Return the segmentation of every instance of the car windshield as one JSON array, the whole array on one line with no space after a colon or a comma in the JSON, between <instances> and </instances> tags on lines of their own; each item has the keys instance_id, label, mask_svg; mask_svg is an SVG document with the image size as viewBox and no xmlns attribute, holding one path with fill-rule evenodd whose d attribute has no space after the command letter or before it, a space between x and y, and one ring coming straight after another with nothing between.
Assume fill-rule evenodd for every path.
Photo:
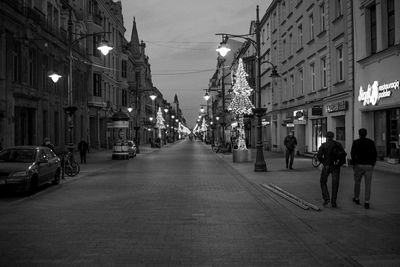
<instances>
[{"instance_id":1,"label":"car windshield","mask_svg":"<svg viewBox=\"0 0 400 267\"><path fill-rule=\"evenodd\" d=\"M7 149L0 152L0 162L20 162L27 163L32 162L35 160L35 156L36 150L32 149Z\"/></svg>"}]
</instances>

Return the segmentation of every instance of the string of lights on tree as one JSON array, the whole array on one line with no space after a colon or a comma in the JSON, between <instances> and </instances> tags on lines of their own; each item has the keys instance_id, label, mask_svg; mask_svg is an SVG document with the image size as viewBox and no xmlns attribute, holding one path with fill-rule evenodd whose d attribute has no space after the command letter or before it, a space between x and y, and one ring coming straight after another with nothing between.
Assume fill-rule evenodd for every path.
<instances>
[{"instance_id":1,"label":"string of lights on tree","mask_svg":"<svg viewBox=\"0 0 400 267\"><path fill-rule=\"evenodd\" d=\"M228 108L235 114L238 119L238 125L237 129L238 133L238 149L241 150L247 149L245 141L245 137L244 124L243 120L244 114L252 114L252 109L253 111L254 106L248 97L252 94L253 90L249 85L246 79L248 75L245 71L243 66L243 62L240 57L238 67L236 73L236 79L232 89L234 96Z\"/></svg>"},{"instance_id":2,"label":"string of lights on tree","mask_svg":"<svg viewBox=\"0 0 400 267\"><path fill-rule=\"evenodd\" d=\"M165 122L165 120L162 115L161 107L160 106L157 113L157 117L156 126L157 126L159 130L158 135L159 138L161 138L162 134L161 135L161 130L165 128L164 120Z\"/></svg>"}]
</instances>

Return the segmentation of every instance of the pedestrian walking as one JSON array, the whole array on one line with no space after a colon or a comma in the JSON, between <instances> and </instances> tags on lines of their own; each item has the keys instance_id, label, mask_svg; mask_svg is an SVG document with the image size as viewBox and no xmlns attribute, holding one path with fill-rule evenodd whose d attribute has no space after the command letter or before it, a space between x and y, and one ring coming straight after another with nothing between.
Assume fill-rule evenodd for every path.
<instances>
[{"instance_id":1,"label":"pedestrian walking","mask_svg":"<svg viewBox=\"0 0 400 267\"><path fill-rule=\"evenodd\" d=\"M317 155L318 159L323 165L320 178L320 184L322 192L322 196L324 201L323 204L325 207L330 201L333 208L337 207L337 203L336 203L340 177L340 167L345 163L347 154L340 143L334 140L334 132L328 131L326 135L327 141L321 145L318 151ZM329 192L327 186L327 181L330 174L332 174L332 195L330 199Z\"/></svg>"},{"instance_id":2,"label":"pedestrian walking","mask_svg":"<svg viewBox=\"0 0 400 267\"><path fill-rule=\"evenodd\" d=\"M55 153L55 149L53 144L51 142L49 137L45 137L43 142L43 146L47 146L49 148Z\"/></svg>"},{"instance_id":3,"label":"pedestrian walking","mask_svg":"<svg viewBox=\"0 0 400 267\"><path fill-rule=\"evenodd\" d=\"M294 131L290 131L289 135L285 137L284 142L285 149L286 167L287 168L293 169L293 163L294 159L295 149L297 145L297 140L295 136L294 135Z\"/></svg>"},{"instance_id":4,"label":"pedestrian walking","mask_svg":"<svg viewBox=\"0 0 400 267\"><path fill-rule=\"evenodd\" d=\"M377 154L376 147L374 141L368 138L366 138L367 134L367 130L362 127L359 131L359 139L355 140L352 145L351 152L351 161L353 166L354 176L354 193L353 202L358 205L360 204L359 195L360 197L360 185L363 176L364 178L365 186L364 205L365 209L369 209L370 205L371 185L373 170L376 162Z\"/></svg>"},{"instance_id":5,"label":"pedestrian walking","mask_svg":"<svg viewBox=\"0 0 400 267\"><path fill-rule=\"evenodd\" d=\"M83 139L82 139L78 145L78 149L80 153L80 160L81 164L84 163L86 164L86 155L88 151L89 153L89 147L87 142Z\"/></svg>"}]
</instances>

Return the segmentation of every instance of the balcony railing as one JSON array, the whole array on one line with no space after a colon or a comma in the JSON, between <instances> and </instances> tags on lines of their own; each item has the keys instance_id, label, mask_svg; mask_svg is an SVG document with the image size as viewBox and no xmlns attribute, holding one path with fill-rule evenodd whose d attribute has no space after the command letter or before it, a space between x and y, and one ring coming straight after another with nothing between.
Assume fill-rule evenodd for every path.
<instances>
[{"instance_id":1,"label":"balcony railing","mask_svg":"<svg viewBox=\"0 0 400 267\"><path fill-rule=\"evenodd\" d=\"M93 17L93 22L98 25L101 26L102 26L102 23L103 19L101 15L99 14L94 14Z\"/></svg>"},{"instance_id":2,"label":"balcony railing","mask_svg":"<svg viewBox=\"0 0 400 267\"><path fill-rule=\"evenodd\" d=\"M33 20L36 24L41 26L45 25L45 15L39 10L35 8L27 7L25 7L25 13L27 17Z\"/></svg>"}]
</instances>

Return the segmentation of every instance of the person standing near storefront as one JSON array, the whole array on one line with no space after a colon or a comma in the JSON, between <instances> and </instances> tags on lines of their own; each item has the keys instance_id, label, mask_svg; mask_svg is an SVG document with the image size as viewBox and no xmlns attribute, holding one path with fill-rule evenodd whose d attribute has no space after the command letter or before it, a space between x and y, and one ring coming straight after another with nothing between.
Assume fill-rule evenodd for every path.
<instances>
[{"instance_id":1,"label":"person standing near storefront","mask_svg":"<svg viewBox=\"0 0 400 267\"><path fill-rule=\"evenodd\" d=\"M327 141L321 145L318 151L317 155L318 159L323 165L320 178L320 184L322 192L322 196L324 201L323 204L325 207L331 200L331 206L334 208L338 207L336 202L339 184L340 176L340 167L345 163L347 154L344 150L342 145L338 142L334 140L334 132L328 131L326 135ZM330 200L328 189L327 186L327 181L330 173L332 176L332 195Z\"/></svg>"},{"instance_id":2,"label":"person standing near storefront","mask_svg":"<svg viewBox=\"0 0 400 267\"><path fill-rule=\"evenodd\" d=\"M359 139L355 140L352 145L351 152L351 158L353 166L354 176L354 195L353 202L358 205L360 204L359 196L360 194L360 186L362 178L364 175L365 187L365 194L364 196L365 200L364 205L365 209L369 209L369 205L371 190L372 173L375 165L377 156L377 152L375 144L373 140L366 138L367 134L367 130L362 127L359 131Z\"/></svg>"},{"instance_id":3,"label":"person standing near storefront","mask_svg":"<svg viewBox=\"0 0 400 267\"><path fill-rule=\"evenodd\" d=\"M295 149L297 145L297 140L295 136L294 135L294 131L290 131L289 135L285 137L284 142L285 149L286 167L287 168L293 169L293 165Z\"/></svg>"}]
</instances>

